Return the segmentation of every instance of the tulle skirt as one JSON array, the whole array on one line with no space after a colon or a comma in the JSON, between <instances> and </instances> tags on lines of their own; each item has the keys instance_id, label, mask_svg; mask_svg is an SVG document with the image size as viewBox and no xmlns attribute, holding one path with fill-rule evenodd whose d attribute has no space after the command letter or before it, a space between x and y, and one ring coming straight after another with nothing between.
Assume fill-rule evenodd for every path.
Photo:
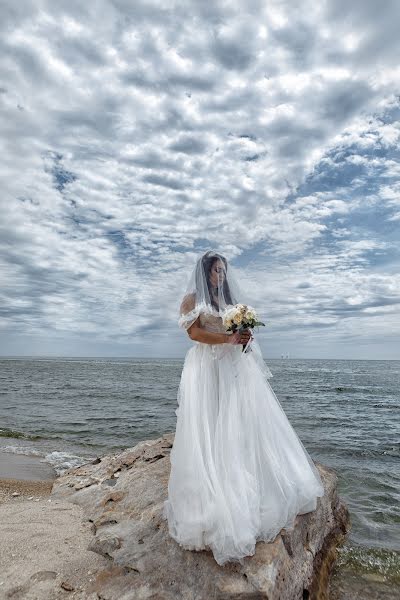
<instances>
[{"instance_id":1,"label":"tulle skirt","mask_svg":"<svg viewBox=\"0 0 400 600\"><path fill-rule=\"evenodd\" d=\"M237 561L243 564L243 558L254 554L257 541L273 541L282 528L292 528L297 515L316 510L317 498L324 495L324 489L318 470L290 423L268 381L268 369L264 364L258 344L254 338L251 352L242 353L242 347L224 344L214 346L196 342L186 355L179 386L176 431L170 455L171 470L168 485L168 497L163 506L162 517L167 520L170 536L183 548L189 550L211 550L217 563L222 565L229 561Z\"/></svg>"}]
</instances>

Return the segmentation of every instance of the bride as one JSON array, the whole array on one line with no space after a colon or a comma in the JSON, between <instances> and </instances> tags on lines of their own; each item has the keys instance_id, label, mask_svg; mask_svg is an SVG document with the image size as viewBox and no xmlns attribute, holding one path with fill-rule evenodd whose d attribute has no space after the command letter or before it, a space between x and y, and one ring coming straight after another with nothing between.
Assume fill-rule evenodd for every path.
<instances>
[{"instance_id":1,"label":"bride","mask_svg":"<svg viewBox=\"0 0 400 600\"><path fill-rule=\"evenodd\" d=\"M169 535L183 548L189 550L211 550L217 563L223 565L230 560L242 563L244 557L254 555L257 541L273 541L282 528L293 528L296 515L316 510L317 499L325 494L318 470L290 423L268 381L272 374L263 359L259 345L250 331L231 333L225 332L221 316L227 306L245 301L231 267L224 256L211 250L198 258L180 307L179 324L195 343L186 354L179 387L176 430L170 457L171 468L168 485L168 497L163 506L163 517L168 523ZM248 343L247 351L243 352L243 345Z\"/></svg>"}]
</instances>

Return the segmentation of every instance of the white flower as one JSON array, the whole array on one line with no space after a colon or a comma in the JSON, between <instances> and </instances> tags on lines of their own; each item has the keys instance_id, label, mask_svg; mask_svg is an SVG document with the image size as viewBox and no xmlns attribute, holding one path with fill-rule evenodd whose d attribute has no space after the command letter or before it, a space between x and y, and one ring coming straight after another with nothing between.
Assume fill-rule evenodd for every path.
<instances>
[{"instance_id":1,"label":"white flower","mask_svg":"<svg viewBox=\"0 0 400 600\"><path fill-rule=\"evenodd\" d=\"M231 327L232 323L232 319L226 316L223 319L223 323L225 328L227 328Z\"/></svg>"},{"instance_id":2,"label":"white flower","mask_svg":"<svg viewBox=\"0 0 400 600\"><path fill-rule=\"evenodd\" d=\"M242 321L243 316L241 312L239 312L234 316L233 320L235 324L239 325Z\"/></svg>"},{"instance_id":3,"label":"white flower","mask_svg":"<svg viewBox=\"0 0 400 600\"><path fill-rule=\"evenodd\" d=\"M234 306L230 306L229 308L226 308L223 314L223 324L226 329L231 328L234 323L238 326L246 323L246 321L251 321L257 319L255 310L250 306L243 304L239 303Z\"/></svg>"},{"instance_id":4,"label":"white flower","mask_svg":"<svg viewBox=\"0 0 400 600\"><path fill-rule=\"evenodd\" d=\"M256 315L254 311L252 310L247 310L247 312L245 314L245 318L248 320L254 320L256 319Z\"/></svg>"}]
</instances>

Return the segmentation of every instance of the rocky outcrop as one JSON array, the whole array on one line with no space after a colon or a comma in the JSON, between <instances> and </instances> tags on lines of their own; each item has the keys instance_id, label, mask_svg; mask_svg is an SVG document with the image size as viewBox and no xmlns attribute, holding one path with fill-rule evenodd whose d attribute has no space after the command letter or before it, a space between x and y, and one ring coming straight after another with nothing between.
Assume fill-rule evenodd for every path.
<instances>
[{"instance_id":1,"label":"rocky outcrop","mask_svg":"<svg viewBox=\"0 0 400 600\"><path fill-rule=\"evenodd\" d=\"M52 496L66 499L83 507L84 519L92 523L93 537L89 549L109 559L109 567L98 574L92 590L103 600L160 599L166 600L187 599L296 600L325 598L336 547L349 527L349 512L337 494L337 477L334 471L316 462L324 484L325 496L318 499L317 509L311 513L297 516L294 529L290 532L283 529L272 543L257 542L255 555L245 558L243 566L238 563L228 563L221 567L215 561L211 551L190 551L182 549L169 535L167 524L162 518L163 503L166 498L170 467L169 455L174 437L173 432L154 440L144 441L116 455L98 458L92 462L68 471L53 484Z\"/></svg>"}]
</instances>

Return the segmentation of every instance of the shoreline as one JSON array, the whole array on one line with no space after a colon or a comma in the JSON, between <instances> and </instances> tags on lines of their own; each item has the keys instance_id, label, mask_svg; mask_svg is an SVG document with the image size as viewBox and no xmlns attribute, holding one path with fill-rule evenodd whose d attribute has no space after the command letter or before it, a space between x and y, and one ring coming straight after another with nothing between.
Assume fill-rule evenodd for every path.
<instances>
[{"instance_id":1,"label":"shoreline","mask_svg":"<svg viewBox=\"0 0 400 600\"><path fill-rule=\"evenodd\" d=\"M40 457L22 454L17 454L6 452L0 450L0 503L37 498L42 498L50 496L54 482L58 478L55 470L48 464L41 462Z\"/></svg>"},{"instance_id":2,"label":"shoreline","mask_svg":"<svg viewBox=\"0 0 400 600\"><path fill-rule=\"evenodd\" d=\"M27 481L54 481L57 477L56 471L47 463L43 462L39 456L9 452L4 451L0 449L0 479L11 479Z\"/></svg>"}]
</instances>

